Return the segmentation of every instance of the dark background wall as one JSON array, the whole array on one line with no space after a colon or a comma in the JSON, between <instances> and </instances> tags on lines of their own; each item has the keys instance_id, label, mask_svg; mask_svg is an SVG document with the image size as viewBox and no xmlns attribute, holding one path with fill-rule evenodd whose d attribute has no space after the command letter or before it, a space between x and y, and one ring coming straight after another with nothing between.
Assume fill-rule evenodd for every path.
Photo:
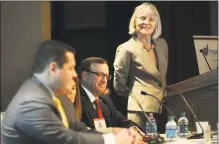
<instances>
[{"instance_id":1,"label":"dark background wall","mask_svg":"<svg viewBox=\"0 0 219 144\"><path fill-rule=\"evenodd\" d=\"M33 58L37 47L42 40L42 17L41 8L42 2L8 2L4 1L6 2L1 2L1 60L1 111L4 111L7 106L22 83L25 79L29 77L32 65Z\"/></svg>"},{"instance_id":2,"label":"dark background wall","mask_svg":"<svg viewBox=\"0 0 219 144\"><path fill-rule=\"evenodd\" d=\"M211 30L211 35L218 36L218 2L210 2L210 16Z\"/></svg>"},{"instance_id":3,"label":"dark background wall","mask_svg":"<svg viewBox=\"0 0 219 144\"><path fill-rule=\"evenodd\" d=\"M128 27L130 19L136 6L142 3L133 1L127 2L117 1L105 2L52 2L52 38L55 39L61 40L73 46L77 51L76 61L78 66L83 59L92 56L97 56L105 58L109 63L111 74L113 74L113 63L116 49L118 45L128 40L130 36L128 33ZM162 22L163 32L161 36L167 41L169 48L169 64L167 78L168 85L199 75L195 52L195 49L193 39L193 35L218 35L218 2L191 2L187 1L181 2L171 2L153 2L157 8L160 14ZM124 114L126 114L126 106L127 102L123 99L118 97L113 91L112 86L112 81L110 81L109 86L112 91L112 97L118 109Z\"/></svg>"},{"instance_id":4,"label":"dark background wall","mask_svg":"<svg viewBox=\"0 0 219 144\"><path fill-rule=\"evenodd\" d=\"M51 31L50 18L50 3L45 1L36 1L32 2L28 1L0 1L0 16L1 24L0 30L1 38L0 42L1 46L1 87L0 91L1 103L1 111L4 111L22 83L30 76L31 69L33 64L33 59L37 48L42 41L50 38Z\"/></svg>"}]
</instances>

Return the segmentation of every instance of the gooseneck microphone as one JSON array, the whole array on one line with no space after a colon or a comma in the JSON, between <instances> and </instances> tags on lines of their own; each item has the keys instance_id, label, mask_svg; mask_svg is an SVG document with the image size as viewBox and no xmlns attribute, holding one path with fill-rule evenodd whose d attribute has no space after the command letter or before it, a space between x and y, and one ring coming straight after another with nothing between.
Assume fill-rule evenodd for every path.
<instances>
[{"instance_id":1,"label":"gooseneck microphone","mask_svg":"<svg viewBox=\"0 0 219 144\"><path fill-rule=\"evenodd\" d=\"M166 104L165 106L164 103L160 101L157 97L144 91L141 91L141 94L145 96L148 95L155 98L158 102L164 106L175 118L178 119L178 118L167 106L166 108Z\"/></svg>"},{"instance_id":2,"label":"gooseneck microphone","mask_svg":"<svg viewBox=\"0 0 219 144\"><path fill-rule=\"evenodd\" d=\"M204 53L204 50L202 48L200 51L202 54L210 70L211 72L212 70L208 62ZM207 44L207 48L203 48L206 49L208 50L208 45Z\"/></svg>"},{"instance_id":3,"label":"gooseneck microphone","mask_svg":"<svg viewBox=\"0 0 219 144\"><path fill-rule=\"evenodd\" d=\"M168 107L155 96L151 94L146 93L148 92L142 91L141 92L142 95L146 95L150 96L154 98L168 110L176 119L179 119ZM192 135L192 134L189 130L190 135Z\"/></svg>"},{"instance_id":4,"label":"gooseneck microphone","mask_svg":"<svg viewBox=\"0 0 219 144\"><path fill-rule=\"evenodd\" d=\"M149 118L148 116L144 111L140 103L136 97L134 96L132 96L134 95L130 93L130 96L135 99L135 100L139 106L142 112L146 118L152 126L153 127L153 131L156 135L155 136L157 137L157 141L155 141L159 144L163 144L164 142L164 138L159 135L157 131L157 130L152 122Z\"/></svg>"},{"instance_id":5,"label":"gooseneck microphone","mask_svg":"<svg viewBox=\"0 0 219 144\"><path fill-rule=\"evenodd\" d=\"M132 98L134 98L138 105L142 111L144 115L149 122L153 127L153 133L154 131L157 135L158 133L154 125L151 120L150 120L148 116L144 111L140 103L137 98L132 95L134 94L130 94Z\"/></svg>"},{"instance_id":6,"label":"gooseneck microphone","mask_svg":"<svg viewBox=\"0 0 219 144\"><path fill-rule=\"evenodd\" d=\"M199 121L193 110L191 108L187 101L181 93L179 93L182 98L191 112L192 113L194 118L195 118L199 125L202 130L202 133L193 135L187 138L188 139L201 139L199 138L203 137L204 130Z\"/></svg>"}]
</instances>

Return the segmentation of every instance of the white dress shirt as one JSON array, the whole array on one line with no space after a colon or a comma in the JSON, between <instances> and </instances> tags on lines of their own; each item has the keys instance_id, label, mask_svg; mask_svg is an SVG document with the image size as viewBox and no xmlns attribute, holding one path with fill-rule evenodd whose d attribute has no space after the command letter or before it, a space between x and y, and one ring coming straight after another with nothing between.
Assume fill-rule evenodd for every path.
<instances>
[{"instance_id":1,"label":"white dress shirt","mask_svg":"<svg viewBox=\"0 0 219 144\"><path fill-rule=\"evenodd\" d=\"M94 108L96 109L96 104L95 106L94 102L96 98L89 90L82 85L81 85L84 90L88 96ZM99 99L98 96L97 99Z\"/></svg>"},{"instance_id":2,"label":"white dress shirt","mask_svg":"<svg viewBox=\"0 0 219 144\"><path fill-rule=\"evenodd\" d=\"M113 133L109 133L107 134L103 134L104 142L104 144L116 144L115 135ZM93 102L95 101L96 97L86 88L82 85L81 85L84 90L88 96L94 108L96 109L96 107L94 103ZM98 97L97 98L98 100Z\"/></svg>"}]
</instances>

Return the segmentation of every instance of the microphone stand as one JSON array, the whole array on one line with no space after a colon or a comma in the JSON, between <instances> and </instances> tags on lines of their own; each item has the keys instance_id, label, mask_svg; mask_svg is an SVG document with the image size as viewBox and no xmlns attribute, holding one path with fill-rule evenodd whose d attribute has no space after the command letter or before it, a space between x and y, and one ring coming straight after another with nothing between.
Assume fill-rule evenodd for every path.
<instances>
[{"instance_id":1,"label":"microphone stand","mask_svg":"<svg viewBox=\"0 0 219 144\"><path fill-rule=\"evenodd\" d=\"M167 105L163 105L165 104L161 101L155 96L151 94L146 93L148 92L142 91L141 90L141 94L144 95L148 95L154 98L168 110L176 119L180 119L166 106ZM191 136L193 134L189 131L188 131Z\"/></svg>"},{"instance_id":2,"label":"microphone stand","mask_svg":"<svg viewBox=\"0 0 219 144\"><path fill-rule=\"evenodd\" d=\"M152 126L153 126L153 132L155 132L157 134L156 128L155 127L151 121L148 116L144 111L141 105L140 106L140 102L131 94L131 95L135 100L139 106L142 111L144 115Z\"/></svg>"},{"instance_id":3,"label":"microphone stand","mask_svg":"<svg viewBox=\"0 0 219 144\"><path fill-rule=\"evenodd\" d=\"M158 133L154 125L151 120L150 120L148 116L144 111L140 103L137 98L135 98L130 92L131 97L134 98L137 103L142 111L144 115L152 126L153 128L153 132L155 132L158 139L158 143L161 144L162 144L164 140L165 139L161 137Z\"/></svg>"},{"instance_id":4,"label":"microphone stand","mask_svg":"<svg viewBox=\"0 0 219 144\"><path fill-rule=\"evenodd\" d=\"M184 101L191 112L198 123L201 129L202 129L202 133L198 134L195 134L187 138L188 139L198 139L203 138L203 136L204 130L199 121L194 112L191 108L187 101L181 93L180 94L180 95Z\"/></svg>"},{"instance_id":5,"label":"microphone stand","mask_svg":"<svg viewBox=\"0 0 219 144\"><path fill-rule=\"evenodd\" d=\"M141 90L141 94L144 95L148 95L155 98L158 102L164 106L177 120L178 118L169 108L165 106L163 102L161 102L158 98L153 95L146 93L148 92L142 91Z\"/></svg>"}]
</instances>

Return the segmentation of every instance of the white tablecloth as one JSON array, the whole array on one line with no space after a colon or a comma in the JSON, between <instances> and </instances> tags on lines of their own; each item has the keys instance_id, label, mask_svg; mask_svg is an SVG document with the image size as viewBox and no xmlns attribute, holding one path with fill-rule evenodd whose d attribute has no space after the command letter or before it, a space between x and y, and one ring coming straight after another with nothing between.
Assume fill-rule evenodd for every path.
<instances>
[{"instance_id":1,"label":"white tablecloth","mask_svg":"<svg viewBox=\"0 0 219 144\"><path fill-rule=\"evenodd\" d=\"M160 134L160 136L164 137L166 142L163 144L205 144L205 143L204 139L193 139L179 138L175 138L169 139L171 138L166 138L165 134ZM218 142L218 140L217 135L214 135L209 144L217 144Z\"/></svg>"}]
</instances>

